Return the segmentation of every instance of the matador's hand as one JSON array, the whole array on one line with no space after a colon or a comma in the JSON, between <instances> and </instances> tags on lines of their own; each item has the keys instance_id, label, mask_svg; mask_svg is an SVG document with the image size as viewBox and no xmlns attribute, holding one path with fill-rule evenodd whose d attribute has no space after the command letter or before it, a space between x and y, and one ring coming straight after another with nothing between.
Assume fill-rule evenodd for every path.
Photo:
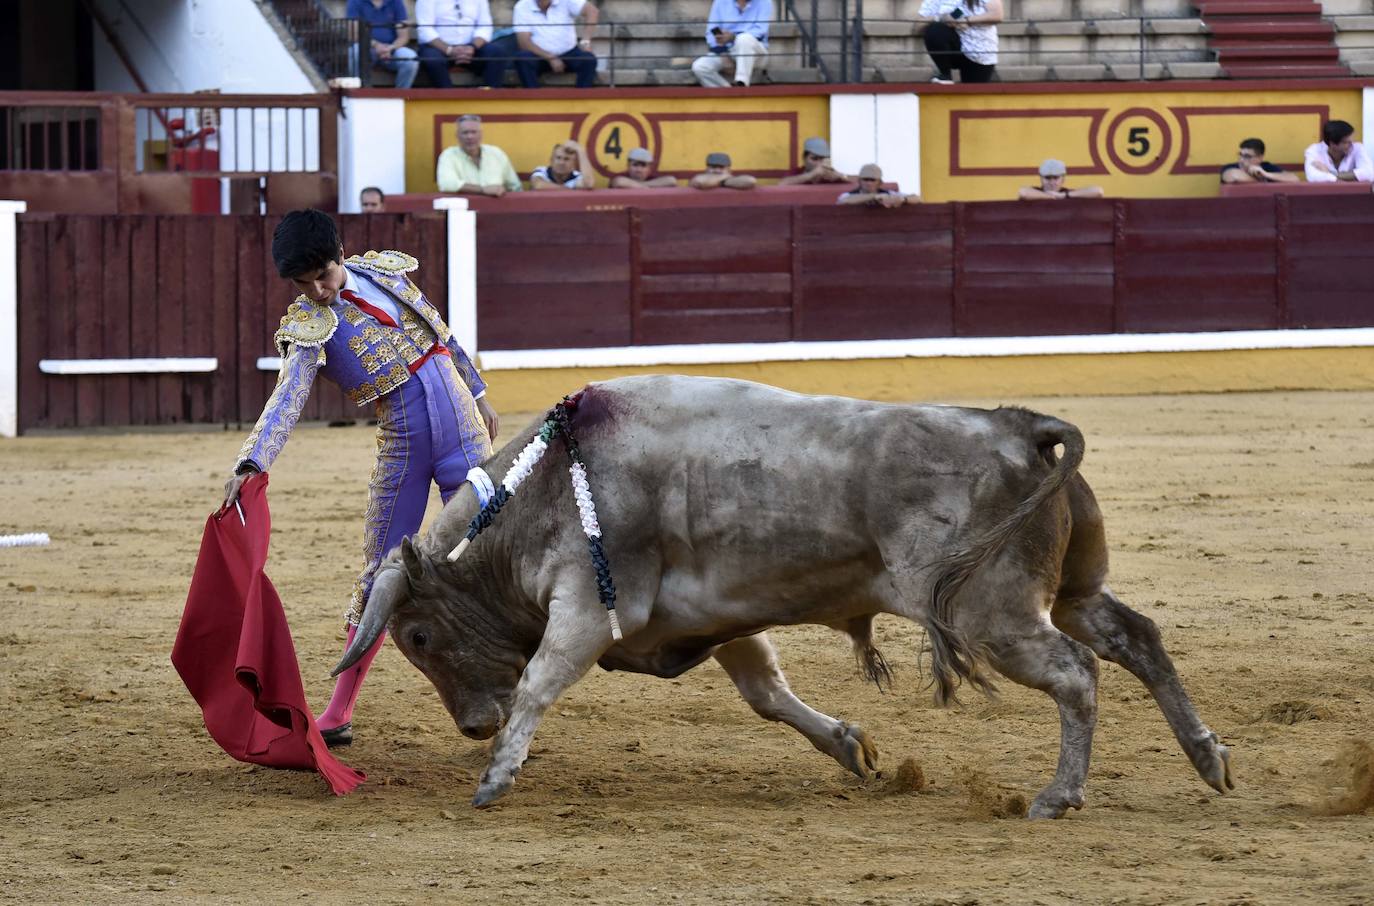
<instances>
[{"instance_id":1,"label":"matador's hand","mask_svg":"<svg viewBox=\"0 0 1374 906\"><path fill-rule=\"evenodd\" d=\"M238 500L242 486L254 475L258 474L257 469L250 469L242 473L233 476L225 483L225 496L221 509L226 509L234 505Z\"/></svg>"},{"instance_id":2,"label":"matador's hand","mask_svg":"<svg viewBox=\"0 0 1374 906\"><path fill-rule=\"evenodd\" d=\"M487 428L490 441L494 444L497 438L499 429L499 417L484 395L476 400L478 410Z\"/></svg>"}]
</instances>

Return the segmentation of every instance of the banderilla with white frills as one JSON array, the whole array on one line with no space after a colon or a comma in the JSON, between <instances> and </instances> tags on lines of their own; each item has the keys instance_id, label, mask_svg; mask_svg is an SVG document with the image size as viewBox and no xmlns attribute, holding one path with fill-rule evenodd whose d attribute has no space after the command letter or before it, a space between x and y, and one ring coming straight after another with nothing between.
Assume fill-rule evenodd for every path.
<instances>
[{"instance_id":1,"label":"banderilla with white frills","mask_svg":"<svg viewBox=\"0 0 1374 906\"><path fill-rule=\"evenodd\" d=\"M547 450L550 442L555 436L562 435L569 454L573 490L583 530L587 537L599 598L607 612L613 639L619 642L623 637L615 606L616 594L586 471L571 425L570 411L577 407L577 397L564 397L563 401L553 407L536 435L515 459L501 484L493 488L490 477L480 468L471 469L467 479L473 486L479 498L480 509L469 525L464 538L446 557L451 562L456 561L481 531L493 522L496 515L530 474Z\"/></svg>"}]
</instances>

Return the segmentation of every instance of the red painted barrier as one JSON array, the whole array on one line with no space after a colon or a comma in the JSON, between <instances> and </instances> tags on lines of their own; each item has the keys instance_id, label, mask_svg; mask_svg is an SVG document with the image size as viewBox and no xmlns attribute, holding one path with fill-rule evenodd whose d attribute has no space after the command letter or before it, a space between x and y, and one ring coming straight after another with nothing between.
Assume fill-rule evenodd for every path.
<instances>
[{"instance_id":1,"label":"red painted barrier","mask_svg":"<svg viewBox=\"0 0 1374 906\"><path fill-rule=\"evenodd\" d=\"M1374 326L1369 287L1374 284L1374 196L1321 193L1218 199L960 203L885 209L807 205L514 213L480 217L477 237L479 334L484 349L540 349L713 342L786 341ZM257 357L275 355L270 338L293 292L275 273L268 254L275 217L19 215L19 427L252 422L270 393L275 375L257 370ZM346 251L391 247L412 252L422 263L416 278L442 312L447 309L445 216L427 213L339 217ZM39 359L160 357L216 356L219 371L192 375L53 376L39 373ZM305 413L306 418L369 417L321 381Z\"/></svg>"}]
</instances>

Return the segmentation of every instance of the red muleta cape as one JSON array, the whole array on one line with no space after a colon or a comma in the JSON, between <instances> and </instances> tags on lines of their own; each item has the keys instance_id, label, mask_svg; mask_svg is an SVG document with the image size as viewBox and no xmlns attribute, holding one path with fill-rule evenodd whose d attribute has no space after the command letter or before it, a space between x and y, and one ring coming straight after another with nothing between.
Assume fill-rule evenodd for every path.
<instances>
[{"instance_id":1,"label":"red muleta cape","mask_svg":"<svg viewBox=\"0 0 1374 906\"><path fill-rule=\"evenodd\" d=\"M244 521L234 507L209 516L178 634L171 655L172 663L202 710L207 729L218 744L234 759L273 767L318 770L337 796L350 792L366 778L364 773L346 766L330 754L306 701L294 646L280 599L264 571L270 539L270 515L266 498L267 474L256 475L243 485L240 498Z\"/></svg>"}]
</instances>

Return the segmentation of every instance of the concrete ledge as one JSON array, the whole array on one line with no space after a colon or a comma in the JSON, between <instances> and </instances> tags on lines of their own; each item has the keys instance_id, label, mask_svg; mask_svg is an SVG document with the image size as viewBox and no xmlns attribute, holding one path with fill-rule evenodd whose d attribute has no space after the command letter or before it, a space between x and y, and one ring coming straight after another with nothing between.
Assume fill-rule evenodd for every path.
<instances>
[{"instance_id":1,"label":"concrete ledge","mask_svg":"<svg viewBox=\"0 0 1374 906\"><path fill-rule=\"evenodd\" d=\"M526 191L507 193L504 197L465 196L472 209L483 215L561 211L596 211L623 210L630 207L651 208L722 207L786 205L834 205L841 193L853 187L852 183L792 186L764 185L751 190L724 189L700 190L687 187L658 189L607 189L532 192ZM432 210L436 199L454 197L445 193L399 193L387 197L388 211L394 213Z\"/></svg>"}]
</instances>

